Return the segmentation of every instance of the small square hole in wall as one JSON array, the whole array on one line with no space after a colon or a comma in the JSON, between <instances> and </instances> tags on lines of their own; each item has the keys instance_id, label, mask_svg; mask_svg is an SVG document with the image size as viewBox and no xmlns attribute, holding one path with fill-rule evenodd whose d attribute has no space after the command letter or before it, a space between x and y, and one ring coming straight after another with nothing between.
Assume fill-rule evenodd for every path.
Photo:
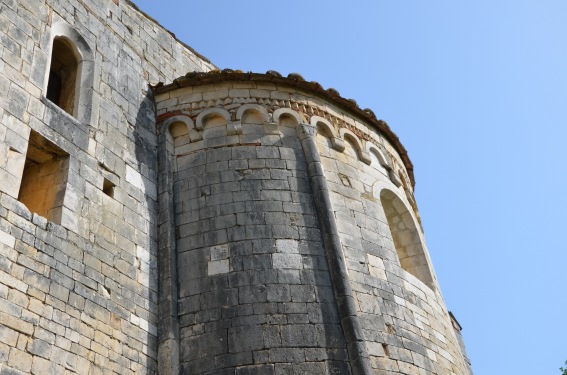
<instances>
[{"instance_id":1,"label":"small square hole in wall","mask_svg":"<svg viewBox=\"0 0 567 375\"><path fill-rule=\"evenodd\" d=\"M115 184L114 184L109 180L105 178L104 179L103 186L102 190L104 191L102 192L113 199L114 193Z\"/></svg>"}]
</instances>

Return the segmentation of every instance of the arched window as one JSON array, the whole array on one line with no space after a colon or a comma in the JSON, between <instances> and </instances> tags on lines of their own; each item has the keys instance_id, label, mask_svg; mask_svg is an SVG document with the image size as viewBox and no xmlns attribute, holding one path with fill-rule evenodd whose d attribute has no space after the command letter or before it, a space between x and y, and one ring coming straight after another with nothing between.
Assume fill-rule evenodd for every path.
<instances>
[{"instance_id":1,"label":"arched window","mask_svg":"<svg viewBox=\"0 0 567 375\"><path fill-rule=\"evenodd\" d=\"M92 104L94 73L94 60L92 51L85 39L70 26L62 22L53 24L52 30L53 34L50 64L46 73L45 97L64 111L75 118L80 122L86 124L90 123L92 111L97 109Z\"/></svg>"},{"instance_id":2,"label":"arched window","mask_svg":"<svg viewBox=\"0 0 567 375\"><path fill-rule=\"evenodd\" d=\"M396 251L402 268L420 280L431 288L433 288L433 281L432 277L418 230L414 220L406 206L396 194L389 190L385 189L380 192L380 198L389 226Z\"/></svg>"},{"instance_id":3,"label":"arched window","mask_svg":"<svg viewBox=\"0 0 567 375\"><path fill-rule=\"evenodd\" d=\"M52 102L69 114L75 117L77 116L77 111L78 97L80 89L80 73L79 68L80 54L68 38L62 37L56 37L53 41L53 45L46 97Z\"/></svg>"}]
</instances>

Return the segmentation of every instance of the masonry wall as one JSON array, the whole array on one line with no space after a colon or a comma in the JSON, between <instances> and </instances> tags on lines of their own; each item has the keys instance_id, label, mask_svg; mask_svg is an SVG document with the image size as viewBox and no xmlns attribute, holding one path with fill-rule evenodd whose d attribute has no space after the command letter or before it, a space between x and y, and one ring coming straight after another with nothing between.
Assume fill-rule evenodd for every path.
<instances>
[{"instance_id":1,"label":"masonry wall","mask_svg":"<svg viewBox=\"0 0 567 375\"><path fill-rule=\"evenodd\" d=\"M388 373L419 374L469 374L440 291L437 280L428 284L403 268L392 237L392 229L387 220L381 197L386 190L397 197L406 215L410 215L417 229L418 241L425 244L422 230L404 189L404 184L397 185L390 179L389 172L379 161L375 154L370 153L374 162L369 165L361 161L354 143L347 140L344 151L338 151L332 148L327 138L319 134L318 143L335 213L349 273L355 294L373 368ZM402 178L406 178L400 162L393 159L394 163ZM425 249L426 265L431 275L434 269Z\"/></svg>"},{"instance_id":2,"label":"masonry wall","mask_svg":"<svg viewBox=\"0 0 567 375\"><path fill-rule=\"evenodd\" d=\"M171 171L160 170L161 189L171 195L172 204L160 204L162 217L173 209L175 216L161 222L176 238L169 242L160 242L160 253L170 251L169 259L177 259L175 270L162 279L179 286L179 292L168 295L173 301L179 296L179 310L171 315L178 323L178 332L180 368L188 374L232 370L228 373L286 373L291 370L301 373L406 374L470 374L466 354L462 353L429 258L408 172L395 146L375 127L317 95L294 87L295 80L277 79L284 83L252 82L273 79L268 75L241 76L236 73L223 73L227 78L214 78L218 83L206 85L208 77L180 80L175 87L159 89L156 99L162 137L169 137L168 145L161 144L171 162Z\"/></svg>"},{"instance_id":3,"label":"masonry wall","mask_svg":"<svg viewBox=\"0 0 567 375\"><path fill-rule=\"evenodd\" d=\"M345 341L340 323L306 169L306 162L296 128L297 121L265 125L266 112L260 107L238 106L238 119L235 123L225 108L205 107L192 113L203 128L196 132L191 117L174 115L161 130L173 135L173 195L176 239L174 256L177 260L179 341L180 373L192 374L211 373L307 373L312 374L349 373ZM176 94L180 100L174 112L189 113L192 104L185 95L186 90ZM199 92L195 89L190 97L218 99L218 92Z\"/></svg>"},{"instance_id":4,"label":"masonry wall","mask_svg":"<svg viewBox=\"0 0 567 375\"><path fill-rule=\"evenodd\" d=\"M211 65L175 40L168 32L133 8L128 1L73 1L5 0L0 3L0 195L0 373L60 374L65 372L85 374L124 374L155 373L157 356L156 186L157 166L154 104L147 83L171 79L189 71L210 69ZM51 221L31 211L18 200L31 129L69 154L67 179L60 219ZM53 38L55 34L69 36L82 52L81 100L76 116L71 116L45 98ZM104 178L116 185L112 197L102 192Z\"/></svg>"}]
</instances>

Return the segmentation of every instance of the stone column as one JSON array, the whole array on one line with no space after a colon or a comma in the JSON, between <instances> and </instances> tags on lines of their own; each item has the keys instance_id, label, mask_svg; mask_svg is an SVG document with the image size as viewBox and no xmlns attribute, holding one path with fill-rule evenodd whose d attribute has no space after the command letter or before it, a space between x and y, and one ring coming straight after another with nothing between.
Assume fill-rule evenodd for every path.
<instances>
[{"instance_id":1,"label":"stone column","mask_svg":"<svg viewBox=\"0 0 567 375\"><path fill-rule=\"evenodd\" d=\"M308 174L313 192L316 212L319 220L333 287L342 326L347 345L352 375L369 375L373 374L362 327L357 313L354 295L348 274L345 260L340 240L326 180L315 140L316 132L316 126L307 124L300 124L297 129L298 133L306 159Z\"/></svg>"},{"instance_id":2,"label":"stone column","mask_svg":"<svg viewBox=\"0 0 567 375\"><path fill-rule=\"evenodd\" d=\"M173 196L173 157L170 143L168 139L168 129L161 130L158 154L158 168L159 172L158 191L159 214L158 221L158 308L159 312L158 333L158 374L163 375L179 375L179 329L177 297L178 293L177 262L175 228L175 216Z\"/></svg>"}]
</instances>

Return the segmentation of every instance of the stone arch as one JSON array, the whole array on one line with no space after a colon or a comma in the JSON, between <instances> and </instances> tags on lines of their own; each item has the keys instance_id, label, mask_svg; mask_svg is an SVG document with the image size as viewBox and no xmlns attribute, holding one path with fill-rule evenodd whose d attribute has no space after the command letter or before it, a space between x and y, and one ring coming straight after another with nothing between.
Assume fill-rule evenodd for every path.
<instances>
[{"instance_id":1,"label":"stone arch","mask_svg":"<svg viewBox=\"0 0 567 375\"><path fill-rule=\"evenodd\" d=\"M201 134L195 130L195 126L193 120L186 115L179 115L168 118L162 125L162 131L169 142L176 148L189 143L200 139Z\"/></svg>"},{"instance_id":2,"label":"stone arch","mask_svg":"<svg viewBox=\"0 0 567 375\"><path fill-rule=\"evenodd\" d=\"M415 198L411 189L409 188L406 177L402 170L403 169L399 169L397 173L404 191L407 198L408 202L412 208L421 230L423 233L423 227L421 217L417 205Z\"/></svg>"},{"instance_id":3,"label":"stone arch","mask_svg":"<svg viewBox=\"0 0 567 375\"><path fill-rule=\"evenodd\" d=\"M288 108L279 108L273 112L273 122L279 124L281 120L283 122L285 117L290 118L292 118L295 122L294 126L296 126L302 123L306 123L306 121L304 117L300 114L293 110Z\"/></svg>"},{"instance_id":4,"label":"stone arch","mask_svg":"<svg viewBox=\"0 0 567 375\"><path fill-rule=\"evenodd\" d=\"M86 41L79 33L66 23L59 22L52 25L51 39L50 64L45 73L44 96L64 111L83 123L90 123L92 114L92 104L94 73L94 59L92 50Z\"/></svg>"},{"instance_id":5,"label":"stone arch","mask_svg":"<svg viewBox=\"0 0 567 375\"><path fill-rule=\"evenodd\" d=\"M434 288L433 279L429 264L426 255L423 241L413 216L407 206L399 196L391 190L387 189L382 189L380 193L380 199L388 224L401 267L421 281L432 289Z\"/></svg>"},{"instance_id":6,"label":"stone arch","mask_svg":"<svg viewBox=\"0 0 567 375\"><path fill-rule=\"evenodd\" d=\"M220 117L225 119L227 125L231 118L230 114L227 110L220 108L210 108L201 112L197 117L195 122L195 126L197 130L203 130L205 126L207 121L214 117Z\"/></svg>"},{"instance_id":7,"label":"stone arch","mask_svg":"<svg viewBox=\"0 0 567 375\"><path fill-rule=\"evenodd\" d=\"M170 135L170 136L175 137L171 132L171 126L176 123L181 123L185 125L187 132L188 133L190 129L194 129L195 127L194 123L192 119L186 115L177 115L172 117L171 117L164 121L161 130L163 132Z\"/></svg>"},{"instance_id":8,"label":"stone arch","mask_svg":"<svg viewBox=\"0 0 567 375\"><path fill-rule=\"evenodd\" d=\"M266 108L258 104L246 104L239 107L236 114L236 120L242 122L246 122L248 116L251 112L256 114L263 125L270 124L270 118Z\"/></svg>"},{"instance_id":9,"label":"stone arch","mask_svg":"<svg viewBox=\"0 0 567 375\"><path fill-rule=\"evenodd\" d=\"M345 148L345 145L343 140L337 136L337 134L334 128L330 122L326 119L322 117L318 116L312 116L310 121L311 125L314 125L317 129L317 133L325 136L330 139L331 144L332 148L340 152L343 152Z\"/></svg>"},{"instance_id":10,"label":"stone arch","mask_svg":"<svg viewBox=\"0 0 567 375\"><path fill-rule=\"evenodd\" d=\"M339 132L340 136L346 141L348 140L353 143L354 146L360 160L369 165L371 162L371 160L369 152L365 150L362 146L360 139L351 131L345 128L341 128Z\"/></svg>"},{"instance_id":11,"label":"stone arch","mask_svg":"<svg viewBox=\"0 0 567 375\"><path fill-rule=\"evenodd\" d=\"M367 151L375 156L379 162L380 165L386 169L386 171L390 170L391 168L390 164L388 163L386 158L379 148L370 142L366 142L367 147Z\"/></svg>"},{"instance_id":12,"label":"stone arch","mask_svg":"<svg viewBox=\"0 0 567 375\"><path fill-rule=\"evenodd\" d=\"M184 114L174 116L169 118L163 123L162 128L162 132L169 134L175 138L175 135L171 134L171 126L178 122L183 123L187 130L190 142L194 142L202 139L202 134L197 129L195 123L191 117L187 114L183 113Z\"/></svg>"},{"instance_id":13,"label":"stone arch","mask_svg":"<svg viewBox=\"0 0 567 375\"><path fill-rule=\"evenodd\" d=\"M322 117L318 116L312 116L311 119L310 123L316 127L320 127L326 131L331 137L337 138L337 136L336 132L334 128L328 120Z\"/></svg>"}]
</instances>

